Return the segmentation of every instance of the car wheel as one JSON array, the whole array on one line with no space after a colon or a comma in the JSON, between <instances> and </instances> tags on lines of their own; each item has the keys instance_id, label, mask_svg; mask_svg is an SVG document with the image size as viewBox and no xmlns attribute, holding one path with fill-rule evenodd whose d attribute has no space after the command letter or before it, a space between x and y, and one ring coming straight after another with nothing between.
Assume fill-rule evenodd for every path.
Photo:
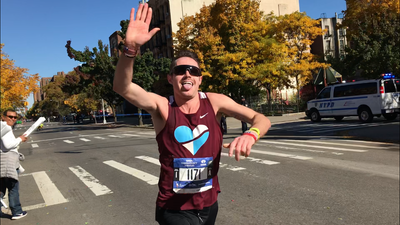
<instances>
[{"instance_id":1,"label":"car wheel","mask_svg":"<svg viewBox=\"0 0 400 225\"><path fill-rule=\"evenodd\" d=\"M383 117L388 120L393 120L397 118L397 114L393 113L391 114L383 114Z\"/></svg>"},{"instance_id":2,"label":"car wheel","mask_svg":"<svg viewBox=\"0 0 400 225\"><path fill-rule=\"evenodd\" d=\"M373 118L373 115L371 111L368 107L361 107L358 111L359 120L362 122L371 122Z\"/></svg>"},{"instance_id":3,"label":"car wheel","mask_svg":"<svg viewBox=\"0 0 400 225\"><path fill-rule=\"evenodd\" d=\"M321 117L318 111L319 110L314 109L312 110L311 110L310 114L310 118L312 122L317 122L321 121Z\"/></svg>"},{"instance_id":4,"label":"car wheel","mask_svg":"<svg viewBox=\"0 0 400 225\"><path fill-rule=\"evenodd\" d=\"M344 117L345 116L336 116L333 118L337 121L341 121Z\"/></svg>"}]
</instances>

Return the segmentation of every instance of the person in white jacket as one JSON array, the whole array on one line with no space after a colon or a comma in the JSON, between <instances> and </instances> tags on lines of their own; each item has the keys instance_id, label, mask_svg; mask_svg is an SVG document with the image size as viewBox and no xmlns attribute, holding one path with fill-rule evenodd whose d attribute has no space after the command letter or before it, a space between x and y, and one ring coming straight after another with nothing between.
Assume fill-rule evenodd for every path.
<instances>
[{"instance_id":1,"label":"person in white jacket","mask_svg":"<svg viewBox=\"0 0 400 225\"><path fill-rule=\"evenodd\" d=\"M18 147L21 142L26 142L28 138L23 135L17 138L15 137L13 132L11 128L15 123L17 119L17 113L13 110L5 110L2 116L2 130L0 146L1 152L0 151L1 156L0 197L1 199L5 194L6 189L8 189L9 204L12 214L12 219L14 220L22 218L26 216L27 212L22 210L22 209L19 197L19 185L17 169L20 167L19 163L20 155L18 151ZM4 121L6 124L5 126Z\"/></svg>"}]
</instances>

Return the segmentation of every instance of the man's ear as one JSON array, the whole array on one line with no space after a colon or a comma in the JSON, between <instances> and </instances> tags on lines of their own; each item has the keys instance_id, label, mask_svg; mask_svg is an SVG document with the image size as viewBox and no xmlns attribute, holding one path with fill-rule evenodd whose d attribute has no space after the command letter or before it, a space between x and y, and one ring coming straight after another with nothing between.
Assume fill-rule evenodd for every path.
<instances>
[{"instance_id":1,"label":"man's ear","mask_svg":"<svg viewBox=\"0 0 400 225\"><path fill-rule=\"evenodd\" d=\"M203 76L200 76L199 82L200 80L199 85L202 83Z\"/></svg>"},{"instance_id":2,"label":"man's ear","mask_svg":"<svg viewBox=\"0 0 400 225\"><path fill-rule=\"evenodd\" d=\"M168 82L172 85L172 76L174 75L168 74L167 77Z\"/></svg>"}]
</instances>

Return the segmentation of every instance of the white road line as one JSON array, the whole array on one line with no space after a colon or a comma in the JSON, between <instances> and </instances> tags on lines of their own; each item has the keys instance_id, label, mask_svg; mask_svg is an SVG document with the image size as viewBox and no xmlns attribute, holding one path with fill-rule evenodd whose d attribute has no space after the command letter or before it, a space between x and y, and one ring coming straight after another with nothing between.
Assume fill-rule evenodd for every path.
<instances>
[{"instance_id":1,"label":"white road line","mask_svg":"<svg viewBox=\"0 0 400 225\"><path fill-rule=\"evenodd\" d=\"M32 148L38 148L39 147L38 144L32 144L32 146L31 144Z\"/></svg>"},{"instance_id":2,"label":"white road line","mask_svg":"<svg viewBox=\"0 0 400 225\"><path fill-rule=\"evenodd\" d=\"M45 203L42 203L38 204L24 207L21 208L25 211L29 211L30 210L42 208L46 207L46 204Z\"/></svg>"},{"instance_id":3,"label":"white road line","mask_svg":"<svg viewBox=\"0 0 400 225\"><path fill-rule=\"evenodd\" d=\"M332 131L339 130L355 129L355 128L364 126L365 125L360 125L356 124L358 125L347 125L344 127L340 125L335 125L328 127L324 127L314 128L303 130L298 131L298 132L305 133L319 133Z\"/></svg>"},{"instance_id":4,"label":"white road line","mask_svg":"<svg viewBox=\"0 0 400 225\"><path fill-rule=\"evenodd\" d=\"M47 206L52 205L60 204L63 203L68 202L68 200L64 198L64 197L55 185L44 171L40 171L40 172L31 173L34 179Z\"/></svg>"},{"instance_id":5,"label":"white road line","mask_svg":"<svg viewBox=\"0 0 400 225\"><path fill-rule=\"evenodd\" d=\"M65 140L63 141L69 144L75 143L74 142L69 140Z\"/></svg>"},{"instance_id":6,"label":"white road line","mask_svg":"<svg viewBox=\"0 0 400 225\"><path fill-rule=\"evenodd\" d=\"M85 142L90 142L91 140L85 138L81 138L79 139Z\"/></svg>"},{"instance_id":7,"label":"white road line","mask_svg":"<svg viewBox=\"0 0 400 225\"><path fill-rule=\"evenodd\" d=\"M99 135L100 134L90 134L86 135L73 136L65 137L56 138L48 139L34 141L31 141L31 143L40 142L51 141L63 139L68 138L72 139L75 138L87 137L91 137L95 135ZM116 133L114 132L112 133L104 133L100 135L114 134ZM124 131L127 132L131 132L129 131Z\"/></svg>"},{"instance_id":8,"label":"white road line","mask_svg":"<svg viewBox=\"0 0 400 225\"><path fill-rule=\"evenodd\" d=\"M280 162L277 162L268 160L258 159L253 157L249 157L245 158L246 157L241 157L241 159L246 159L252 162L261 163L259 164L273 165L280 164ZM222 156L225 156L229 157L229 154L227 153L221 153Z\"/></svg>"},{"instance_id":9,"label":"white road line","mask_svg":"<svg viewBox=\"0 0 400 225\"><path fill-rule=\"evenodd\" d=\"M397 144L395 144L383 142L366 141L358 140L342 139L332 139L334 140L338 140L346 142L364 143L371 144L375 144L384 145L386 147L399 147L399 145Z\"/></svg>"},{"instance_id":10,"label":"white road line","mask_svg":"<svg viewBox=\"0 0 400 225\"><path fill-rule=\"evenodd\" d=\"M158 182L159 178L150 174L125 165L121 163L117 162L113 160L110 160L102 162L114 168L131 175L141 180L142 180L151 185L155 185L159 183Z\"/></svg>"},{"instance_id":11,"label":"white road line","mask_svg":"<svg viewBox=\"0 0 400 225\"><path fill-rule=\"evenodd\" d=\"M113 193L107 186L103 185L99 182L99 180L94 177L80 166L77 166L73 167L69 167L69 168L85 185L97 196L102 195L109 194Z\"/></svg>"},{"instance_id":12,"label":"white road line","mask_svg":"<svg viewBox=\"0 0 400 225\"><path fill-rule=\"evenodd\" d=\"M262 140L263 141L258 141L260 142L270 144L287 145L302 147L309 147L313 148L326 149L342 151L359 152L367 152L367 150L359 150L343 148L332 147L324 146L309 145L294 143L287 143L283 142L269 141L270 140L266 141Z\"/></svg>"},{"instance_id":13,"label":"white road line","mask_svg":"<svg viewBox=\"0 0 400 225\"><path fill-rule=\"evenodd\" d=\"M118 138L121 136L112 135L108 135L109 137Z\"/></svg>"},{"instance_id":14,"label":"white road line","mask_svg":"<svg viewBox=\"0 0 400 225\"><path fill-rule=\"evenodd\" d=\"M308 160L313 159L312 157L308 157L295 155L289 154L279 153L267 151L256 150L252 149L251 152L254 153L270 155L282 157L286 158L290 158L302 160Z\"/></svg>"},{"instance_id":15,"label":"white road line","mask_svg":"<svg viewBox=\"0 0 400 225\"><path fill-rule=\"evenodd\" d=\"M274 146L274 148L289 150L304 151L318 153L322 153L338 155L342 155L345 153L329 152L319 150L305 149L296 147L280 146Z\"/></svg>"},{"instance_id":16,"label":"white road line","mask_svg":"<svg viewBox=\"0 0 400 225\"><path fill-rule=\"evenodd\" d=\"M161 165L158 159L146 156L136 156L135 158L141 159L143 160L159 166Z\"/></svg>"},{"instance_id":17,"label":"white road line","mask_svg":"<svg viewBox=\"0 0 400 225\"><path fill-rule=\"evenodd\" d=\"M281 141L292 141L301 142L312 143L321 144L338 145L342 145L352 147L370 148L376 149L380 149L384 148L382 146L378 147L377 146L361 145L357 145L344 143L330 142L317 141L307 140L295 140L285 139Z\"/></svg>"},{"instance_id":18,"label":"white road line","mask_svg":"<svg viewBox=\"0 0 400 225\"><path fill-rule=\"evenodd\" d=\"M79 140L86 142L91 141L89 139L83 138L79 138Z\"/></svg>"},{"instance_id":19,"label":"white road line","mask_svg":"<svg viewBox=\"0 0 400 225\"><path fill-rule=\"evenodd\" d=\"M222 168L227 167L225 168L232 171L236 171L245 170L246 168L241 167L233 166L226 164L220 162L220 167Z\"/></svg>"},{"instance_id":20,"label":"white road line","mask_svg":"<svg viewBox=\"0 0 400 225\"><path fill-rule=\"evenodd\" d=\"M92 137L96 139L100 139L103 140L107 138L96 136Z\"/></svg>"},{"instance_id":21,"label":"white road line","mask_svg":"<svg viewBox=\"0 0 400 225\"><path fill-rule=\"evenodd\" d=\"M137 137L141 135L131 134L122 134L125 136L132 136Z\"/></svg>"}]
</instances>

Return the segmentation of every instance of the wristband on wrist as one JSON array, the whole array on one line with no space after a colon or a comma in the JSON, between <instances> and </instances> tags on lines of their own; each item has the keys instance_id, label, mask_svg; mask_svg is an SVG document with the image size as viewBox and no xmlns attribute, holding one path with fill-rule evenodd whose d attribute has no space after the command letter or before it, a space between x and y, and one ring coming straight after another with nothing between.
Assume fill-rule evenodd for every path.
<instances>
[{"instance_id":1,"label":"wristband on wrist","mask_svg":"<svg viewBox=\"0 0 400 225\"><path fill-rule=\"evenodd\" d=\"M138 55L140 50L139 48L133 49L131 49L126 46L125 45L123 52L125 56L130 58L134 58Z\"/></svg>"},{"instance_id":2,"label":"wristband on wrist","mask_svg":"<svg viewBox=\"0 0 400 225\"><path fill-rule=\"evenodd\" d=\"M258 137L259 140L260 136L260 130L257 128L253 128L253 127L248 130L253 131L257 133Z\"/></svg>"},{"instance_id":3,"label":"wristband on wrist","mask_svg":"<svg viewBox=\"0 0 400 225\"><path fill-rule=\"evenodd\" d=\"M247 135L253 137L256 143L257 140L257 138L256 134L251 131L247 131L243 133L243 135Z\"/></svg>"}]
</instances>

